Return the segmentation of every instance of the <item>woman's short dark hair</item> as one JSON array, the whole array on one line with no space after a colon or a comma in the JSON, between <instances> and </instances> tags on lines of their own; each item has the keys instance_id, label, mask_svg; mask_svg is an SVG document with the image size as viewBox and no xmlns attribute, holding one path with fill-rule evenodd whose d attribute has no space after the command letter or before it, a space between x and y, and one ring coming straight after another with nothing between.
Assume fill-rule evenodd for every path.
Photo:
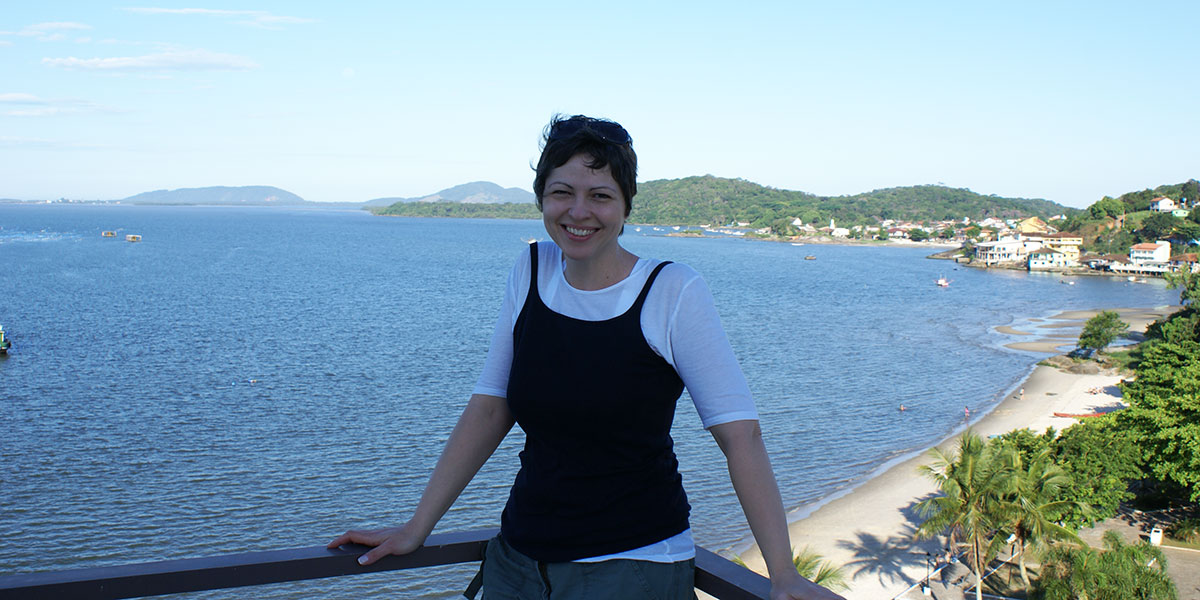
<instances>
[{"instance_id":1,"label":"woman's short dark hair","mask_svg":"<svg viewBox=\"0 0 1200 600\"><path fill-rule=\"evenodd\" d=\"M538 208L542 209L542 200L547 179L551 171L563 165L576 155L584 154L591 158L586 166L592 169L602 169L608 167L613 178L620 188L625 201L625 217L629 216L636 191L637 159L629 134L617 122L578 115L567 117L556 114L543 132L542 152L536 168L533 188Z\"/></svg>"}]
</instances>

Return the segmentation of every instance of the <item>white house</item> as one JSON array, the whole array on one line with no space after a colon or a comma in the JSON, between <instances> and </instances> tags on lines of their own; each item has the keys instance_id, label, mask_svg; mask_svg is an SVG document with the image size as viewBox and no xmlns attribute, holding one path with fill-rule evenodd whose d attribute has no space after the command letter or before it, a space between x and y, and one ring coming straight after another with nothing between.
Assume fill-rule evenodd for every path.
<instances>
[{"instance_id":1,"label":"white house","mask_svg":"<svg viewBox=\"0 0 1200 600\"><path fill-rule=\"evenodd\" d=\"M1171 245L1169 241L1159 241L1151 243L1142 243L1132 246L1130 252L1130 260L1134 263L1165 263L1170 259Z\"/></svg>"},{"instance_id":2,"label":"white house","mask_svg":"<svg viewBox=\"0 0 1200 600\"><path fill-rule=\"evenodd\" d=\"M1024 241L1005 239L1000 241L979 243L975 247L975 261L981 262L986 266L1002 263L1019 263L1025 260L1028 256L1030 249ZM1040 243L1035 249L1040 248Z\"/></svg>"},{"instance_id":3,"label":"white house","mask_svg":"<svg viewBox=\"0 0 1200 600\"><path fill-rule=\"evenodd\" d=\"M1114 263L1109 268L1116 272L1124 272L1144 274L1163 274L1171 269L1169 264L1171 247L1170 242L1164 241L1159 241L1151 243L1140 243L1131 247L1129 255L1130 264Z\"/></svg>"},{"instance_id":4,"label":"white house","mask_svg":"<svg viewBox=\"0 0 1200 600\"><path fill-rule=\"evenodd\" d=\"M1078 260L1063 252L1046 247L1033 251L1029 253L1028 269L1032 271L1037 270L1062 269L1070 267L1079 266Z\"/></svg>"},{"instance_id":5,"label":"white house","mask_svg":"<svg viewBox=\"0 0 1200 600\"><path fill-rule=\"evenodd\" d=\"M1173 212L1179 208L1172 199L1165 197L1159 197L1151 201L1149 208L1151 211L1160 212Z\"/></svg>"}]
</instances>

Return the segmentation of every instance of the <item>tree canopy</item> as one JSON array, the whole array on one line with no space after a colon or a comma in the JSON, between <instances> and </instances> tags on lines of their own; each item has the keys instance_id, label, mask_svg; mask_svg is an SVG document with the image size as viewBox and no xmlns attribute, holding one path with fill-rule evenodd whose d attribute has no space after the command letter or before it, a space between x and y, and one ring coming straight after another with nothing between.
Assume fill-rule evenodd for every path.
<instances>
[{"instance_id":1,"label":"tree canopy","mask_svg":"<svg viewBox=\"0 0 1200 600\"><path fill-rule=\"evenodd\" d=\"M1120 320L1119 314L1113 311L1103 311L1086 322L1078 341L1078 348L1090 348L1100 352L1128 330L1129 324Z\"/></svg>"},{"instance_id":2,"label":"tree canopy","mask_svg":"<svg viewBox=\"0 0 1200 600\"><path fill-rule=\"evenodd\" d=\"M1164 341L1150 346L1138 366L1136 380L1122 384L1123 395L1129 407L1116 413L1116 423L1133 435L1142 451L1147 469L1160 480L1176 484L1188 490L1192 501L1200 501L1200 342L1187 340L1176 343Z\"/></svg>"}]
</instances>

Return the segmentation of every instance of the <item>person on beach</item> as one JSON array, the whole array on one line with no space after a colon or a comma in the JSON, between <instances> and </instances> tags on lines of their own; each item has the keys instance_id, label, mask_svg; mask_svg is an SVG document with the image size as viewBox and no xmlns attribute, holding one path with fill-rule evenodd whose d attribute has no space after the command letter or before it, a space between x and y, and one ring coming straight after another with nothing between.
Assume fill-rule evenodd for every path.
<instances>
[{"instance_id":1,"label":"person on beach","mask_svg":"<svg viewBox=\"0 0 1200 600\"><path fill-rule=\"evenodd\" d=\"M616 122L580 116L554 118L545 130L533 188L551 242L530 244L513 266L482 373L409 521L393 528L349 531L330 542L330 549L351 542L374 547L358 559L366 566L389 554L405 554L417 549L515 424L527 435L520 466L501 517L500 534L488 543L481 571L484 600L531 598L570 599L693 598L694 549L689 512L670 433L677 400L686 387L704 425L725 455L732 483L768 568L773 599L832 599L841 597L801 578L793 565L784 509L762 437L752 396L720 323L710 291L698 273L686 265L636 256L622 246L619 239L636 193L636 158L628 132Z\"/></svg>"}]
</instances>

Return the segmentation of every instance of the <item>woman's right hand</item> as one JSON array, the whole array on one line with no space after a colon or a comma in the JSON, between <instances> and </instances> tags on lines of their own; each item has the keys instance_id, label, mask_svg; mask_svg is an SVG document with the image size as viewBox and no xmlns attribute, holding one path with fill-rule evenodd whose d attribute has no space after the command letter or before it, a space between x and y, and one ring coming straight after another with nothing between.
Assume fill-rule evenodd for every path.
<instances>
[{"instance_id":1,"label":"woman's right hand","mask_svg":"<svg viewBox=\"0 0 1200 600\"><path fill-rule=\"evenodd\" d=\"M420 547L428 536L428 533L418 533L410 521L399 527L370 530L350 530L328 543L327 548L334 549L344 544L353 543L365 545L374 547L370 551L358 558L359 565L369 565L388 555L401 555L410 553Z\"/></svg>"}]
</instances>

